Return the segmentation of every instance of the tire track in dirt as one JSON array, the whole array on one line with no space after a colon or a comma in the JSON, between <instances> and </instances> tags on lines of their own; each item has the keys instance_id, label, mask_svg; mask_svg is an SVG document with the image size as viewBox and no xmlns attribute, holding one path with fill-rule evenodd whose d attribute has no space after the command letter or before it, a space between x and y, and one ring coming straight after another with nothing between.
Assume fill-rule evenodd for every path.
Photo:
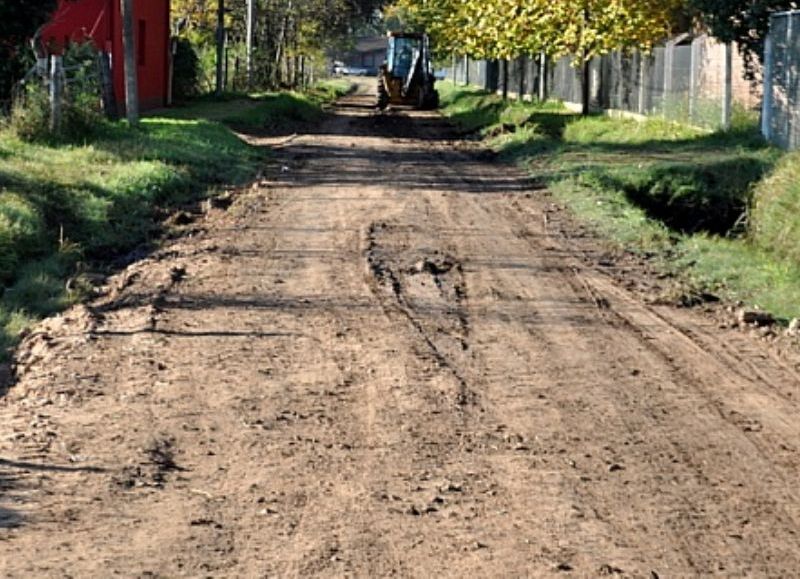
<instances>
[{"instance_id":1,"label":"tire track in dirt","mask_svg":"<svg viewBox=\"0 0 800 579\"><path fill-rule=\"evenodd\" d=\"M0 514L0 574L7 576L307 576L790 576L798 567L797 426L797 376L752 345L726 338L698 313L650 306L589 263L597 242L563 235L573 226L552 209L544 191L514 169L489 164L473 145L456 140L436 115L399 111L376 116L368 95L356 94L311 133L281 141L276 158L256 185L235 194L227 211L210 212L195 231L113 279L107 297L44 324L22 352L21 381L0 404ZM254 136L250 142L270 146L271 140Z\"/></svg>"}]
</instances>

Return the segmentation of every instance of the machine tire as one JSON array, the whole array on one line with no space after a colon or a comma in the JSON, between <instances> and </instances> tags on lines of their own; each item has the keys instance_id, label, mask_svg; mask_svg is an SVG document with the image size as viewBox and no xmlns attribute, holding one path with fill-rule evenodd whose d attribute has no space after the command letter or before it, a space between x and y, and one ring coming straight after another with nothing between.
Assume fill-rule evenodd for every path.
<instances>
[{"instance_id":1,"label":"machine tire","mask_svg":"<svg viewBox=\"0 0 800 579\"><path fill-rule=\"evenodd\" d=\"M379 78L378 83L378 96L377 105L380 110L385 110L390 103L390 96L385 87L384 83L383 78Z\"/></svg>"},{"instance_id":2,"label":"machine tire","mask_svg":"<svg viewBox=\"0 0 800 579\"><path fill-rule=\"evenodd\" d=\"M438 91L433 90L430 96L427 108L431 110L435 110L439 108L440 104L440 96Z\"/></svg>"},{"instance_id":3,"label":"machine tire","mask_svg":"<svg viewBox=\"0 0 800 579\"><path fill-rule=\"evenodd\" d=\"M421 110L434 110L439 108L439 92L433 89L428 89L426 90L420 91L418 101L417 108Z\"/></svg>"}]
</instances>

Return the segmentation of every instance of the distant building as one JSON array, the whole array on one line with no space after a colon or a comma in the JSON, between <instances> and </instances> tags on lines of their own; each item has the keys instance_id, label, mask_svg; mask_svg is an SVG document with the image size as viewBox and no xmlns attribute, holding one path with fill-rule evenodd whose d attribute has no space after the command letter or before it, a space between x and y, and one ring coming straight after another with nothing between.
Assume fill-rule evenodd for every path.
<instances>
[{"instance_id":1,"label":"distant building","mask_svg":"<svg viewBox=\"0 0 800 579\"><path fill-rule=\"evenodd\" d=\"M42 29L40 39L41 49L48 54L59 54L71 43L93 42L97 48L110 54L115 95L120 110L124 110L124 64L122 40L122 29L119 0L59 0L59 5L49 24ZM165 106L168 102L170 78L170 0L134 0L134 14L140 108L144 110Z\"/></svg>"},{"instance_id":2,"label":"distant building","mask_svg":"<svg viewBox=\"0 0 800 579\"><path fill-rule=\"evenodd\" d=\"M360 68L365 69L370 74L376 74L379 67L386 60L387 54L387 38L384 36L362 38L358 40L353 50L345 55L343 61L348 68Z\"/></svg>"}]
</instances>

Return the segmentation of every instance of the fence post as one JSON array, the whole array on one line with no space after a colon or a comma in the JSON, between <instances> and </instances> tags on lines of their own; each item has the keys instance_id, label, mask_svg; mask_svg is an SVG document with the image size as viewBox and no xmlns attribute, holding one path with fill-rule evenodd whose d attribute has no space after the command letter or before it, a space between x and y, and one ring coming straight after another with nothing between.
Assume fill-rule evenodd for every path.
<instances>
[{"instance_id":1,"label":"fence post","mask_svg":"<svg viewBox=\"0 0 800 579\"><path fill-rule=\"evenodd\" d=\"M517 64L519 78L518 81L518 101L524 101L525 90L526 72L526 58L523 54L522 56L518 57Z\"/></svg>"},{"instance_id":2,"label":"fence post","mask_svg":"<svg viewBox=\"0 0 800 579\"><path fill-rule=\"evenodd\" d=\"M38 75L42 78L46 77L49 73L49 62L48 57L37 57L36 64L36 68Z\"/></svg>"},{"instance_id":3,"label":"fence post","mask_svg":"<svg viewBox=\"0 0 800 579\"><path fill-rule=\"evenodd\" d=\"M107 52L98 52L98 68L101 82L103 109L106 117L112 120L116 119L118 114L116 104L113 82L113 77L111 72L110 57Z\"/></svg>"},{"instance_id":4,"label":"fence post","mask_svg":"<svg viewBox=\"0 0 800 579\"><path fill-rule=\"evenodd\" d=\"M690 55L690 75L689 98L689 109L688 114L690 123L694 122L695 116L698 79L697 68L699 64L698 52L699 42L699 38L694 38L692 41Z\"/></svg>"},{"instance_id":5,"label":"fence post","mask_svg":"<svg viewBox=\"0 0 800 579\"><path fill-rule=\"evenodd\" d=\"M725 131L730 130L732 122L733 92L733 44L729 42L724 45L724 84L723 95L722 118L722 126Z\"/></svg>"},{"instance_id":6,"label":"fence post","mask_svg":"<svg viewBox=\"0 0 800 579\"><path fill-rule=\"evenodd\" d=\"M772 138L773 86L773 57L772 34L768 34L765 41L764 68L764 85L762 103L762 135L770 142Z\"/></svg>"},{"instance_id":7,"label":"fence post","mask_svg":"<svg viewBox=\"0 0 800 579\"><path fill-rule=\"evenodd\" d=\"M666 119L669 100L672 90L672 69L674 57L674 51L675 43L673 39L667 42L665 49L664 64L664 87L662 99L662 114Z\"/></svg>"},{"instance_id":8,"label":"fence post","mask_svg":"<svg viewBox=\"0 0 800 579\"><path fill-rule=\"evenodd\" d=\"M649 56L641 51L637 51L639 66L639 79L638 112L641 115L645 115L647 111L647 107L645 106L647 70L649 65Z\"/></svg>"},{"instance_id":9,"label":"fence post","mask_svg":"<svg viewBox=\"0 0 800 579\"><path fill-rule=\"evenodd\" d=\"M469 56L465 54L464 59L464 86L465 86L469 85L470 81L469 74Z\"/></svg>"},{"instance_id":10,"label":"fence post","mask_svg":"<svg viewBox=\"0 0 800 579\"><path fill-rule=\"evenodd\" d=\"M59 132L61 125L62 115L63 81L63 61L61 56L53 56L51 60L50 75L50 93L49 91L51 113L50 126L51 132L55 134Z\"/></svg>"}]
</instances>

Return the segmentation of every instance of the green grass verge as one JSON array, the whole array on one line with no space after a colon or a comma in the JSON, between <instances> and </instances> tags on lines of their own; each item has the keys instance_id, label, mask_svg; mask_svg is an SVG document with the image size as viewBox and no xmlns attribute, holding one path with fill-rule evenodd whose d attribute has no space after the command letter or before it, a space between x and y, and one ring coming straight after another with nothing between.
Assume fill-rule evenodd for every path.
<instances>
[{"instance_id":1,"label":"green grass verge","mask_svg":"<svg viewBox=\"0 0 800 579\"><path fill-rule=\"evenodd\" d=\"M82 270L85 263L104 264L159 235L159 218L168 210L201 198L216 187L247 182L261 166L265 153L246 144L222 123L262 125L268 118L270 123L317 120L323 115L321 106L351 89L347 82L323 83L305 94L274 94L253 96L254 108L242 111L239 97L217 101L202 99L187 107L161 112L144 120L135 130L121 123L108 125L98 130L93 142L81 145L34 144L20 140L8 129L0 128L0 362L6 361L22 330L38 319L58 311L82 297L79 283L66 284L66 280Z\"/></svg>"},{"instance_id":2,"label":"green grass verge","mask_svg":"<svg viewBox=\"0 0 800 579\"><path fill-rule=\"evenodd\" d=\"M800 154L789 155L781 161L782 153L763 142L752 119L740 114L732 131L712 133L658 119L639 121L596 116L583 118L568 112L556 103L504 103L500 97L474 89L441 84L443 113L464 131L479 132L504 159L519 163L549 186L554 195L618 246L656 258L665 270L676 273L692 287L762 307L785 319L800 317Z\"/></svg>"},{"instance_id":3,"label":"green grass verge","mask_svg":"<svg viewBox=\"0 0 800 579\"><path fill-rule=\"evenodd\" d=\"M352 90L352 83L343 79L335 79L318 83L305 92L277 92L246 94L228 94L222 99L208 97L198 100L187 107L171 110L169 115L174 118L199 118L221 122L238 129L265 129L288 126L292 123L310 123L319 121L324 115L323 106L332 102Z\"/></svg>"}]
</instances>

